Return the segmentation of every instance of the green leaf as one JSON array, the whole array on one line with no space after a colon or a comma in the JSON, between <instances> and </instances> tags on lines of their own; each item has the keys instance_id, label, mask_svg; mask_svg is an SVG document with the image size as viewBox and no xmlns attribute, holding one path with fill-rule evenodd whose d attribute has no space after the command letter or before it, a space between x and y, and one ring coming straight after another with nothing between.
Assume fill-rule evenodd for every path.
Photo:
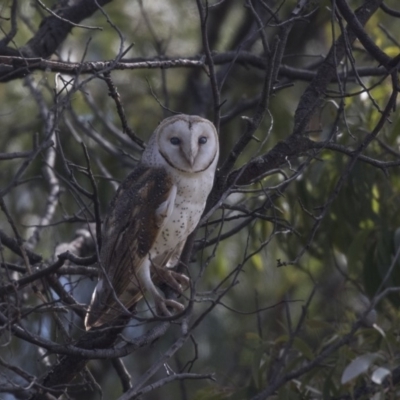
<instances>
[{"instance_id":1,"label":"green leaf","mask_svg":"<svg viewBox=\"0 0 400 400\"><path fill-rule=\"evenodd\" d=\"M293 347L297 350L309 360L311 360L315 358L314 354L312 350L308 344L304 341L298 337L295 337L295 338L293 342Z\"/></svg>"},{"instance_id":2,"label":"green leaf","mask_svg":"<svg viewBox=\"0 0 400 400\"><path fill-rule=\"evenodd\" d=\"M192 398L192 400L224 400L230 398L231 395L234 391L235 390L229 387L224 387L216 385L211 385L213 386L209 386L197 391L195 395Z\"/></svg>"},{"instance_id":3,"label":"green leaf","mask_svg":"<svg viewBox=\"0 0 400 400\"><path fill-rule=\"evenodd\" d=\"M380 385L384 382L387 377L391 375L391 371L389 369L381 367L380 367L375 370L374 371L371 376L371 380L376 384Z\"/></svg>"},{"instance_id":4,"label":"green leaf","mask_svg":"<svg viewBox=\"0 0 400 400\"><path fill-rule=\"evenodd\" d=\"M327 330L331 331L332 329L332 325L328 322L322 320L312 319L307 319L306 322L307 327L312 330L314 331L319 330Z\"/></svg>"},{"instance_id":5,"label":"green leaf","mask_svg":"<svg viewBox=\"0 0 400 400\"><path fill-rule=\"evenodd\" d=\"M369 247L365 255L363 273L364 279L364 283L367 294L372 298L376 293L381 281L381 276L378 270L375 256L376 246L376 241L369 246Z\"/></svg>"},{"instance_id":6,"label":"green leaf","mask_svg":"<svg viewBox=\"0 0 400 400\"><path fill-rule=\"evenodd\" d=\"M310 360L314 358L314 354L312 350L307 343L298 337L296 336L293 341L292 345L299 353L303 355ZM281 335L276 341L276 343L281 343L279 342L285 343L289 340L289 336L287 335Z\"/></svg>"},{"instance_id":7,"label":"green leaf","mask_svg":"<svg viewBox=\"0 0 400 400\"><path fill-rule=\"evenodd\" d=\"M366 244L368 238L371 233L371 229L362 229L355 235L354 239L350 245L347 252L347 260L348 268L349 272L354 274L358 273L359 269L357 267L359 262L363 260L365 256L365 252Z\"/></svg>"},{"instance_id":8,"label":"green leaf","mask_svg":"<svg viewBox=\"0 0 400 400\"><path fill-rule=\"evenodd\" d=\"M400 228L397 228L394 234L394 253L396 254L400 246Z\"/></svg>"},{"instance_id":9,"label":"green leaf","mask_svg":"<svg viewBox=\"0 0 400 400\"><path fill-rule=\"evenodd\" d=\"M355 379L362 374L368 371L368 370L380 356L376 353L367 353L356 358L347 366L343 372L341 379L341 384L343 385L348 383Z\"/></svg>"}]
</instances>

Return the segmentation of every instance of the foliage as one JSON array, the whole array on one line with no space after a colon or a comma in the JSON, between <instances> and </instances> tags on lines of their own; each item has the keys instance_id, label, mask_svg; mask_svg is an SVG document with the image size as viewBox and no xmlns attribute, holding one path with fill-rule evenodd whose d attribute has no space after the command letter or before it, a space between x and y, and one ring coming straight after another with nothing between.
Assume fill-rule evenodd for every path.
<instances>
[{"instance_id":1,"label":"foliage","mask_svg":"<svg viewBox=\"0 0 400 400\"><path fill-rule=\"evenodd\" d=\"M399 398L400 213L399 144L400 115L396 112L399 62L399 16L394 0L311 2L304 0L191 1L92 1L20 2L9 0L1 4L0 74L1 170L0 176L1 304L0 390L4 399L99 398L126 400L135 399L377 399ZM102 218L115 189L138 161L145 142L160 120L176 112L201 115L212 120L220 133L221 153L218 173L200 226L185 248L179 269L190 275L192 288L180 298L187 310L170 320L152 317L144 301L128 323L85 333L82 320L99 272L96 263ZM177 296L168 289L162 288L167 296Z\"/></svg>"}]
</instances>

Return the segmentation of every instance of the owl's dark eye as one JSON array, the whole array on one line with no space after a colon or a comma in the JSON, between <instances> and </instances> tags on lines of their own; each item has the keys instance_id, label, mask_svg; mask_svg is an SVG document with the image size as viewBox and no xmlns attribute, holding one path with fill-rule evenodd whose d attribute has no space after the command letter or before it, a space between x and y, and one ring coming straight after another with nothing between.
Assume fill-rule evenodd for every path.
<instances>
[{"instance_id":1,"label":"owl's dark eye","mask_svg":"<svg viewBox=\"0 0 400 400\"><path fill-rule=\"evenodd\" d=\"M175 145L179 145L181 141L178 137L172 137L170 140L171 144L177 146Z\"/></svg>"},{"instance_id":2,"label":"owl's dark eye","mask_svg":"<svg viewBox=\"0 0 400 400\"><path fill-rule=\"evenodd\" d=\"M205 144L207 142L207 138L203 136L204 137L200 137L198 141L199 144Z\"/></svg>"}]
</instances>

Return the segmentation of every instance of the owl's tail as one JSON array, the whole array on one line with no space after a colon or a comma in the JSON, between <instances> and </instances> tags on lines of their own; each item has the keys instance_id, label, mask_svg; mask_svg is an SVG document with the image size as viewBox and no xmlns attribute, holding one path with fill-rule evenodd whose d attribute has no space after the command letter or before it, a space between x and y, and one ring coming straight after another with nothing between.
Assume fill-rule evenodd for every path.
<instances>
[{"instance_id":1,"label":"owl's tail","mask_svg":"<svg viewBox=\"0 0 400 400\"><path fill-rule=\"evenodd\" d=\"M84 321L86 330L89 331L90 329L114 322L117 318L122 316L131 317L132 313L131 311L137 303L143 296L143 292L139 290L130 290L129 300L116 298L116 294L110 286L109 282L105 282L105 278L100 278L100 279L93 293L91 301Z\"/></svg>"}]
</instances>

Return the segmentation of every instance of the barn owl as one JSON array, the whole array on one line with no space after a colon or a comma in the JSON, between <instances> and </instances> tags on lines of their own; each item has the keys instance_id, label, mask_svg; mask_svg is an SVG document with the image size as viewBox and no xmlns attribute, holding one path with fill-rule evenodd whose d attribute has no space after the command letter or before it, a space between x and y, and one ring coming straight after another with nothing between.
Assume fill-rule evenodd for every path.
<instances>
[{"instance_id":1,"label":"barn owl","mask_svg":"<svg viewBox=\"0 0 400 400\"><path fill-rule=\"evenodd\" d=\"M171 299L165 299L156 286L153 280L166 283L179 292L189 283L189 278L170 269L177 264L188 235L194 230L200 219L212 187L219 154L218 137L214 125L209 121L198 116L178 115L163 120L150 138L141 160L130 175L121 184L110 205L110 209L102 228L102 246L100 252L100 265L103 272L94 291L85 320L85 325L87 330L110 322L121 314L133 309L147 291L154 302L157 315L170 315L169 308L179 311L183 310L183 304Z\"/></svg>"}]
</instances>

